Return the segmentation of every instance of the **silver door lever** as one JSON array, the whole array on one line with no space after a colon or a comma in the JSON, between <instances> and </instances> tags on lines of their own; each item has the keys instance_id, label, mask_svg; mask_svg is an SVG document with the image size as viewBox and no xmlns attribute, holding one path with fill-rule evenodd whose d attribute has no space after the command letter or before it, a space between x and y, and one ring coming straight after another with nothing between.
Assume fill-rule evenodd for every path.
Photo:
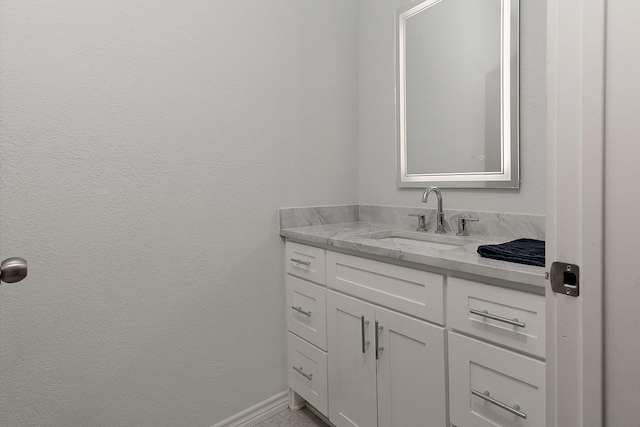
<instances>
[{"instance_id":1,"label":"silver door lever","mask_svg":"<svg viewBox=\"0 0 640 427\"><path fill-rule=\"evenodd\" d=\"M24 279L27 275L27 261L22 258L16 257L12 257L4 260L0 265L0 281L7 283L13 283L18 282Z\"/></svg>"}]
</instances>

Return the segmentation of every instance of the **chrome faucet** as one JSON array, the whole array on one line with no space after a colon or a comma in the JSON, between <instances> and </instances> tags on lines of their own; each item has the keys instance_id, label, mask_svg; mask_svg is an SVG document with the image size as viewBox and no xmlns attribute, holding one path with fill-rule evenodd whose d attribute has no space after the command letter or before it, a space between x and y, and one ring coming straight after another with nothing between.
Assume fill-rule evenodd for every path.
<instances>
[{"instance_id":1,"label":"chrome faucet","mask_svg":"<svg viewBox=\"0 0 640 427\"><path fill-rule=\"evenodd\" d=\"M468 222L475 221L479 221L479 219L473 218L458 218L458 232L455 234L458 236L469 236L468 223Z\"/></svg>"},{"instance_id":2,"label":"chrome faucet","mask_svg":"<svg viewBox=\"0 0 640 427\"><path fill-rule=\"evenodd\" d=\"M442 197L440 189L434 186L431 186L424 191L422 199L422 202L426 204L428 196L432 191L436 194L438 203L437 210L437 218L436 222L437 226L436 229L436 233L446 233L444 226L444 216L442 204Z\"/></svg>"},{"instance_id":3,"label":"chrome faucet","mask_svg":"<svg viewBox=\"0 0 640 427\"><path fill-rule=\"evenodd\" d=\"M417 217L418 221L418 225L416 229L416 231L426 232L427 231L426 224L426 219L425 214L409 214L409 216Z\"/></svg>"}]
</instances>

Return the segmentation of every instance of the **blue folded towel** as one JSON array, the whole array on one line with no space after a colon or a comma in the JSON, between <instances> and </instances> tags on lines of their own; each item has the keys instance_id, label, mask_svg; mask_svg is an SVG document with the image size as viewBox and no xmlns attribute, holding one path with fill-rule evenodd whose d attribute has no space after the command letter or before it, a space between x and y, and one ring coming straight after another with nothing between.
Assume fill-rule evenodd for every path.
<instances>
[{"instance_id":1,"label":"blue folded towel","mask_svg":"<svg viewBox=\"0 0 640 427\"><path fill-rule=\"evenodd\" d=\"M536 266L545 266L545 241L523 238L501 244L491 245L482 245L478 247L477 251L481 256L494 259Z\"/></svg>"}]
</instances>

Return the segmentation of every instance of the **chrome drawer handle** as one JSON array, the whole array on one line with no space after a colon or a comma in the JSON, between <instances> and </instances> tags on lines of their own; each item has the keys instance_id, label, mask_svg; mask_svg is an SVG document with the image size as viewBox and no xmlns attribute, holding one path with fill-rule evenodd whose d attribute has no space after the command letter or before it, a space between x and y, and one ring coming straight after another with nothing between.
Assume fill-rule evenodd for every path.
<instances>
[{"instance_id":1,"label":"chrome drawer handle","mask_svg":"<svg viewBox=\"0 0 640 427\"><path fill-rule=\"evenodd\" d=\"M291 306L292 309L308 317L310 317L312 313L312 311L306 311L302 309L302 306Z\"/></svg>"},{"instance_id":2,"label":"chrome drawer handle","mask_svg":"<svg viewBox=\"0 0 640 427\"><path fill-rule=\"evenodd\" d=\"M521 322L516 318L510 319L492 314L491 314L486 310L481 311L474 309L469 309L470 313L483 317L488 318L505 323L523 328L527 325L525 323Z\"/></svg>"},{"instance_id":3,"label":"chrome drawer handle","mask_svg":"<svg viewBox=\"0 0 640 427\"><path fill-rule=\"evenodd\" d=\"M303 265L307 267L309 267L311 264L311 262L300 260L302 259L296 259L292 258L291 261L292 262L299 265Z\"/></svg>"},{"instance_id":4,"label":"chrome drawer handle","mask_svg":"<svg viewBox=\"0 0 640 427\"><path fill-rule=\"evenodd\" d=\"M376 360L379 360L380 353L384 350L384 347L380 346L379 345L379 333L383 330L383 326L380 326L378 320L376 320L375 323L375 356Z\"/></svg>"},{"instance_id":5,"label":"chrome drawer handle","mask_svg":"<svg viewBox=\"0 0 640 427\"><path fill-rule=\"evenodd\" d=\"M369 323L370 322L365 320L364 315L362 315L361 318L361 329L362 349L362 353L366 353L366 348L370 343L370 341L365 341L365 326L369 324Z\"/></svg>"},{"instance_id":6,"label":"chrome drawer handle","mask_svg":"<svg viewBox=\"0 0 640 427\"><path fill-rule=\"evenodd\" d=\"M490 393L487 389L484 393L482 393L474 389L472 389L471 394L476 396L484 400L505 410L523 419L527 419L527 415L519 410L520 406L516 404L512 407L495 399L490 397Z\"/></svg>"},{"instance_id":7,"label":"chrome drawer handle","mask_svg":"<svg viewBox=\"0 0 640 427\"><path fill-rule=\"evenodd\" d=\"M293 366L293 369L304 377L309 380L312 380L313 374L311 373L308 374L304 372L302 365L301 367L299 367Z\"/></svg>"}]
</instances>

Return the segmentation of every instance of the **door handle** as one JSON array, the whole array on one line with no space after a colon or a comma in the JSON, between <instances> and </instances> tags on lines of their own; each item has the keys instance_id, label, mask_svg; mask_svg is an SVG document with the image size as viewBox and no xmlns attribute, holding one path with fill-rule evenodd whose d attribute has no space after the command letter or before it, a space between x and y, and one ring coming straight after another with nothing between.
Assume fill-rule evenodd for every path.
<instances>
[{"instance_id":1,"label":"door handle","mask_svg":"<svg viewBox=\"0 0 640 427\"><path fill-rule=\"evenodd\" d=\"M17 257L12 257L6 259L0 263L0 281L7 283L13 283L18 282L24 279L27 275L27 261L21 258Z\"/></svg>"},{"instance_id":2,"label":"door handle","mask_svg":"<svg viewBox=\"0 0 640 427\"><path fill-rule=\"evenodd\" d=\"M369 323L369 321L366 321L364 315L362 315L361 318L361 331L362 349L362 353L366 353L366 348L370 343L370 341L366 340L365 339L365 328Z\"/></svg>"},{"instance_id":3,"label":"door handle","mask_svg":"<svg viewBox=\"0 0 640 427\"><path fill-rule=\"evenodd\" d=\"M375 323L375 356L376 360L379 360L379 356L380 354L384 349L384 347L380 346L379 345L379 333L383 330L383 326L380 326L378 320L376 320Z\"/></svg>"}]
</instances>

